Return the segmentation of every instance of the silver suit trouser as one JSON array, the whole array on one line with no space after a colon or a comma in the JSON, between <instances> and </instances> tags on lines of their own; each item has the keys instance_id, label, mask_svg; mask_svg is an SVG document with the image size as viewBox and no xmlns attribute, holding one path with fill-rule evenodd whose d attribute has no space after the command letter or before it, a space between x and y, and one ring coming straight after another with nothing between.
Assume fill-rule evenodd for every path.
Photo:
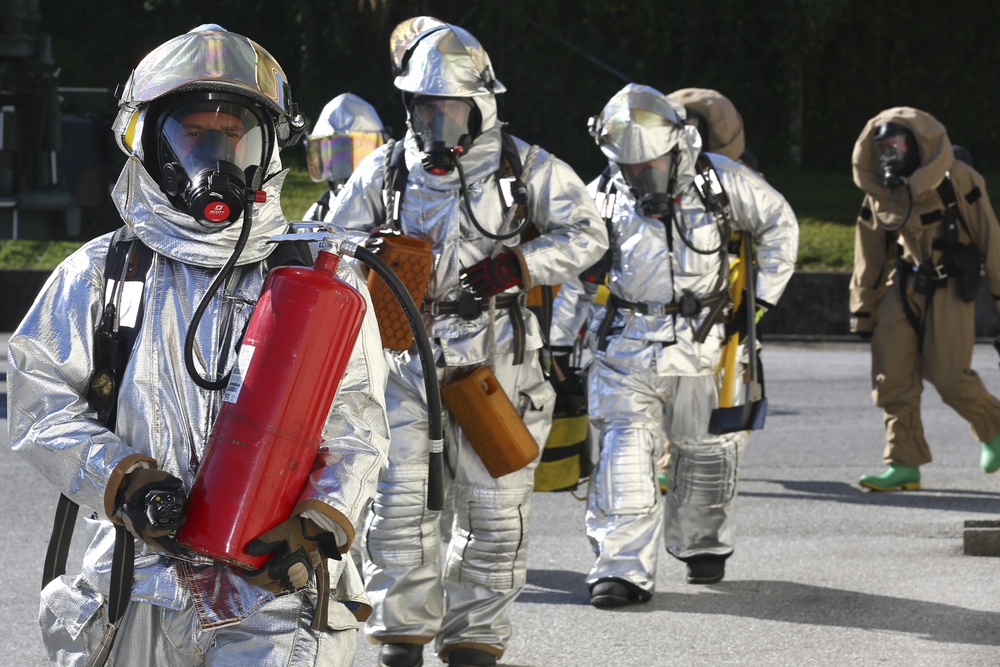
<instances>
[{"instance_id":1,"label":"silver suit trouser","mask_svg":"<svg viewBox=\"0 0 1000 667\"><path fill-rule=\"evenodd\" d=\"M278 597L237 623L202 629L190 597L186 593L178 610L135 600L130 602L122 619L106 667L127 667L135 665L166 667L267 667L313 666L350 667L354 662L357 637L357 620L345 605L330 601L327 631L318 632L310 628L315 607L307 594L291 594ZM64 576L50 582L43 591L39 619L44 643L52 663L64 667L83 667L102 638L107 609L102 596L82 579Z\"/></svg>"},{"instance_id":2,"label":"silver suit trouser","mask_svg":"<svg viewBox=\"0 0 1000 667\"><path fill-rule=\"evenodd\" d=\"M589 487L586 530L597 559L587 577L588 585L607 578L621 579L650 594L654 590L659 541L662 533L667 552L683 561L705 555L728 556L734 549L736 483L739 465L747 439L746 433L718 436L707 433L710 412L717 406L718 389L717 376L662 376L655 373L624 369L597 359L589 373L589 408L593 431L600 433L600 455ZM670 445L668 494L661 506L654 464L663 452L664 433Z\"/></svg>"},{"instance_id":3,"label":"silver suit trouser","mask_svg":"<svg viewBox=\"0 0 1000 667\"><path fill-rule=\"evenodd\" d=\"M512 633L507 611L526 582L530 502L537 459L527 467L495 479L488 473L467 439L446 411L444 428L445 438L447 509L444 515L451 518L450 529L441 527L442 513L426 510L426 487L429 444L427 429L427 406L419 360L398 355L386 389L391 438L388 469L379 483L366 528L365 572L366 590L374 608L366 626L366 634L377 643L406 642L427 643L434 639L436 652L443 655L457 646L479 647L501 656ZM519 411L532 437L543 447L550 427L555 394L543 375L535 354L529 354L522 365L512 365L512 356L499 356L490 364L496 378ZM460 369L438 369L442 386Z\"/></svg>"}]
</instances>

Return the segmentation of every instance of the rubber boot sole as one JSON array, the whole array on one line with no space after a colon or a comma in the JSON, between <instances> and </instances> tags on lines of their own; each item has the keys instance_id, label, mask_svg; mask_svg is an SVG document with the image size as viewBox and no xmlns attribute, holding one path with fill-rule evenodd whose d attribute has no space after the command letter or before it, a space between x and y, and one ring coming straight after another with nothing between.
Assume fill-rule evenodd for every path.
<instances>
[{"instance_id":1,"label":"rubber boot sole","mask_svg":"<svg viewBox=\"0 0 1000 667\"><path fill-rule=\"evenodd\" d=\"M874 491L883 492L903 491L912 490L919 490L921 487L920 482L909 482L887 486L880 486L875 482L863 481L859 481L859 485Z\"/></svg>"}]
</instances>

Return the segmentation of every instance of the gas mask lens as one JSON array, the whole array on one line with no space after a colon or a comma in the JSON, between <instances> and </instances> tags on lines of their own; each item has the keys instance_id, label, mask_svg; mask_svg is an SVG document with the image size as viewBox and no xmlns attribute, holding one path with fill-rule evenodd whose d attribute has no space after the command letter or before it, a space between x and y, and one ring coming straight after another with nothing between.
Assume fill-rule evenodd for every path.
<instances>
[{"instance_id":1,"label":"gas mask lens","mask_svg":"<svg viewBox=\"0 0 1000 667\"><path fill-rule=\"evenodd\" d=\"M315 182L327 181L334 182L346 181L366 156L384 143L382 132L348 132L306 137L307 164L311 180Z\"/></svg>"},{"instance_id":2,"label":"gas mask lens","mask_svg":"<svg viewBox=\"0 0 1000 667\"><path fill-rule=\"evenodd\" d=\"M903 184L903 172L906 161L908 147L906 137L902 135L888 135L876 140L876 144L883 173L883 178L887 187L895 188Z\"/></svg>"},{"instance_id":3,"label":"gas mask lens","mask_svg":"<svg viewBox=\"0 0 1000 667\"><path fill-rule=\"evenodd\" d=\"M168 111L162 121L160 132L161 185L166 193L176 199L194 218L212 223L235 222L242 213L246 194L246 170L251 167L263 167L266 137L262 117L254 107L227 100L203 99L180 104Z\"/></svg>"},{"instance_id":4,"label":"gas mask lens","mask_svg":"<svg viewBox=\"0 0 1000 667\"><path fill-rule=\"evenodd\" d=\"M672 203L672 194L671 194L674 157L672 153L667 153L652 160L641 163L619 165L625 180L634 195L643 215L653 218L662 219L670 215Z\"/></svg>"},{"instance_id":5,"label":"gas mask lens","mask_svg":"<svg viewBox=\"0 0 1000 667\"><path fill-rule=\"evenodd\" d=\"M416 97L411 107L410 114L411 126L421 149L428 156L424 161L426 169L439 176L452 170L458 155L470 147L473 133L472 120L475 105L471 100L464 98Z\"/></svg>"},{"instance_id":6,"label":"gas mask lens","mask_svg":"<svg viewBox=\"0 0 1000 667\"><path fill-rule=\"evenodd\" d=\"M908 128L899 124L890 122L878 126L874 138L876 150L883 175L884 184L891 189L904 185L909 177L916 171L920 164L920 156L915 137Z\"/></svg>"},{"instance_id":7,"label":"gas mask lens","mask_svg":"<svg viewBox=\"0 0 1000 667\"><path fill-rule=\"evenodd\" d=\"M214 168L216 163L222 161L231 163L241 170L254 165L261 166L263 147L263 134L257 114L247 107L232 102L204 101L181 105L171 112L163 123L162 138L187 174L193 174L207 168Z\"/></svg>"}]
</instances>

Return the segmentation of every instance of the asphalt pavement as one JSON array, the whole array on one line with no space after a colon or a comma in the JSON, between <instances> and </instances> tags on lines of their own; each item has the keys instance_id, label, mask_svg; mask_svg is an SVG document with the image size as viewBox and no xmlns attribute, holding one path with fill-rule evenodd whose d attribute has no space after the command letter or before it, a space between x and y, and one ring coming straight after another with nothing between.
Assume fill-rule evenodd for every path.
<instances>
[{"instance_id":1,"label":"asphalt pavement","mask_svg":"<svg viewBox=\"0 0 1000 667\"><path fill-rule=\"evenodd\" d=\"M592 609L583 581L592 559L583 529L584 503L567 493L536 493L533 498L527 587L511 610L513 637L500 664L506 667L573 667L584 665L659 666L820 666L905 664L909 667L1000 665L1000 558L964 555L963 532L966 520L1000 520L1000 474L986 475L978 468L979 448L964 421L943 403L930 385L924 395L924 423L935 461L923 467L923 489L914 492L879 494L862 491L855 482L861 473L882 471L882 414L871 405L868 346L858 342L822 343L767 342L763 355L770 408L764 430L752 435L741 475L737 547L721 584L697 587L684 583L684 565L661 552L655 597L649 603L619 610ZM58 492L7 447L6 400L0 400L0 502L5 509L6 539L0 540L0 558L6 590L0 613L4 665L47 665L36 622L41 566ZM992 346L977 344L973 365L994 395L1000 395L1000 367ZM376 666L377 649L359 634L357 666ZM79 562L79 530L69 567ZM424 655L427 666L440 664L429 648Z\"/></svg>"}]
</instances>

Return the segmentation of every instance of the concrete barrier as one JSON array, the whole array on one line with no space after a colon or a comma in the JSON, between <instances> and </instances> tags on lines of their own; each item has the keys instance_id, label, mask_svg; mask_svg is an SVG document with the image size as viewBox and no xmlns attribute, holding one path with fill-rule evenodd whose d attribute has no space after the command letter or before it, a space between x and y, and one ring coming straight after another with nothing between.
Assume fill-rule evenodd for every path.
<instances>
[{"instance_id":1,"label":"concrete barrier","mask_svg":"<svg viewBox=\"0 0 1000 667\"><path fill-rule=\"evenodd\" d=\"M778 306L761 320L759 329L762 339L834 339L851 336L848 327L848 290L850 275L846 273L828 272L797 272L792 278ZM49 271L14 270L0 270L0 331L13 331L25 314L50 273ZM978 339L991 339L1000 333L1000 319L997 315L994 301L986 288L984 279L976 304L976 334Z\"/></svg>"}]
</instances>

